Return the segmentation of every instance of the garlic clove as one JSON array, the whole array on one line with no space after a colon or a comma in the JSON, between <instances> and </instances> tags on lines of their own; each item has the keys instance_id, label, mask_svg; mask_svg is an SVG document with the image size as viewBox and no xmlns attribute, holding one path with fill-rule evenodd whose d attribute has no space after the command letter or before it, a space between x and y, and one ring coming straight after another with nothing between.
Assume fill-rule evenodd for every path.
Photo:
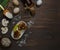
<instances>
[{"instance_id":1,"label":"garlic clove","mask_svg":"<svg viewBox=\"0 0 60 50\"><path fill-rule=\"evenodd\" d=\"M9 22L8 20L4 19L2 19L2 24L3 26L7 26Z\"/></svg>"},{"instance_id":2,"label":"garlic clove","mask_svg":"<svg viewBox=\"0 0 60 50\"><path fill-rule=\"evenodd\" d=\"M13 13L16 14L20 12L20 8L19 7L15 7L17 8L14 8Z\"/></svg>"},{"instance_id":3,"label":"garlic clove","mask_svg":"<svg viewBox=\"0 0 60 50\"><path fill-rule=\"evenodd\" d=\"M42 4L42 0L37 0L37 6L41 5Z\"/></svg>"}]
</instances>

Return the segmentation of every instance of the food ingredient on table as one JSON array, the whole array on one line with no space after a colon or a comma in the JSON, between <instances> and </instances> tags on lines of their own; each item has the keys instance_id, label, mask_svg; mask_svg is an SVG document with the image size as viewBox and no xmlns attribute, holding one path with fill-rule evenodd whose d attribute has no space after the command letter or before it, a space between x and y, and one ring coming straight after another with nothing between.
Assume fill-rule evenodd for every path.
<instances>
[{"instance_id":1,"label":"food ingredient on table","mask_svg":"<svg viewBox=\"0 0 60 50\"><path fill-rule=\"evenodd\" d=\"M14 14L18 14L20 12L20 8L19 7L15 7L13 11Z\"/></svg>"},{"instance_id":2,"label":"food ingredient on table","mask_svg":"<svg viewBox=\"0 0 60 50\"><path fill-rule=\"evenodd\" d=\"M37 4L36 2L37 6L40 6L42 4L42 0L37 0Z\"/></svg>"},{"instance_id":3,"label":"food ingredient on table","mask_svg":"<svg viewBox=\"0 0 60 50\"><path fill-rule=\"evenodd\" d=\"M13 17L12 13L8 10L6 9L4 9L4 8L1 4L0 7L3 11L3 13L7 18L12 19Z\"/></svg>"},{"instance_id":4,"label":"food ingredient on table","mask_svg":"<svg viewBox=\"0 0 60 50\"><path fill-rule=\"evenodd\" d=\"M19 1L18 0L14 0L12 1L14 5L18 6L19 5Z\"/></svg>"},{"instance_id":5,"label":"food ingredient on table","mask_svg":"<svg viewBox=\"0 0 60 50\"><path fill-rule=\"evenodd\" d=\"M2 18L2 25L4 26L8 26L9 21L4 18L3 20Z\"/></svg>"},{"instance_id":6,"label":"food ingredient on table","mask_svg":"<svg viewBox=\"0 0 60 50\"><path fill-rule=\"evenodd\" d=\"M1 27L1 30L2 34L6 34L8 31L8 27Z\"/></svg>"}]
</instances>

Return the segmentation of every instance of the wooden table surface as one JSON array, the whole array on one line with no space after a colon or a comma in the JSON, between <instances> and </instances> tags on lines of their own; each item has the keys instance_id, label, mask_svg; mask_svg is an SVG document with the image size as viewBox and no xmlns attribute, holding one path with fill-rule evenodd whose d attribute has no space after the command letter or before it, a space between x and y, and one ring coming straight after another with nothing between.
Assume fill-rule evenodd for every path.
<instances>
[{"instance_id":1,"label":"wooden table surface","mask_svg":"<svg viewBox=\"0 0 60 50\"><path fill-rule=\"evenodd\" d=\"M36 8L36 14L33 20L35 22L33 26L32 25L31 30L32 34L28 37L27 42L27 43L24 47L18 48L21 50L56 50L60 49L60 0L43 0L43 4L40 6L42 7ZM13 47L13 50L15 50L15 47ZM12 48L11 49L7 49L7 50L11 50ZM17 50L17 49L16 48L16 50Z\"/></svg>"},{"instance_id":2,"label":"wooden table surface","mask_svg":"<svg viewBox=\"0 0 60 50\"><path fill-rule=\"evenodd\" d=\"M26 46L24 48L27 50L56 50L60 49L60 0L43 0L43 5L42 3L41 7L37 8L37 10L35 18L33 19L35 23L32 27L31 29L32 33L28 39Z\"/></svg>"}]
</instances>

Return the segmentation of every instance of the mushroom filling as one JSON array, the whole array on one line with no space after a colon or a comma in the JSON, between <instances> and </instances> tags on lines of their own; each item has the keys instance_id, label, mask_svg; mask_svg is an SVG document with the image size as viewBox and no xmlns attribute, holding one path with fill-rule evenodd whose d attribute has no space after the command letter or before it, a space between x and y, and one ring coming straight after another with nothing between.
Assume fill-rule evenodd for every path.
<instances>
[{"instance_id":1,"label":"mushroom filling","mask_svg":"<svg viewBox=\"0 0 60 50\"><path fill-rule=\"evenodd\" d=\"M20 32L18 30L14 32L14 38L18 38L20 36Z\"/></svg>"},{"instance_id":2,"label":"mushroom filling","mask_svg":"<svg viewBox=\"0 0 60 50\"><path fill-rule=\"evenodd\" d=\"M27 28L28 27L24 24L26 23L21 22L18 26L18 30L26 30Z\"/></svg>"}]
</instances>

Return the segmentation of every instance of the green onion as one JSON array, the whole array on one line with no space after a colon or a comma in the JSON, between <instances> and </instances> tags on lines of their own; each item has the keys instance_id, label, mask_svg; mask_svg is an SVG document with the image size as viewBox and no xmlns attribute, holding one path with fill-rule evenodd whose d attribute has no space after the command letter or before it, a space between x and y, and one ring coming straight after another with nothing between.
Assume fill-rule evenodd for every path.
<instances>
[{"instance_id":1,"label":"green onion","mask_svg":"<svg viewBox=\"0 0 60 50\"><path fill-rule=\"evenodd\" d=\"M3 0L1 4L0 5L3 5L1 6L6 7L8 3L9 0ZM0 9L1 11L1 7Z\"/></svg>"}]
</instances>

